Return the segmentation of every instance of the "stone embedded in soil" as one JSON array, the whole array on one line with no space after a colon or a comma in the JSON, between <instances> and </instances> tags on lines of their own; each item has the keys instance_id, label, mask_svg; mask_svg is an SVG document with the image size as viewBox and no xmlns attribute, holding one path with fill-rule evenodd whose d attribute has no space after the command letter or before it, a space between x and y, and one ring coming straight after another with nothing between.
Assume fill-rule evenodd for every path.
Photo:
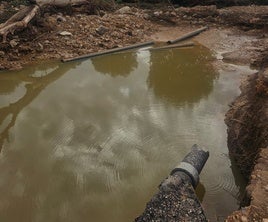
<instances>
[{"instance_id":1,"label":"stone embedded in soil","mask_svg":"<svg viewBox=\"0 0 268 222\"><path fill-rule=\"evenodd\" d=\"M102 35L109 31L109 29L103 26L101 26L97 28L96 31L99 35Z\"/></svg>"},{"instance_id":2,"label":"stone embedded in soil","mask_svg":"<svg viewBox=\"0 0 268 222\"><path fill-rule=\"evenodd\" d=\"M12 39L9 43L12 48L16 47L18 45L18 41L14 39Z\"/></svg>"},{"instance_id":3,"label":"stone embedded in soil","mask_svg":"<svg viewBox=\"0 0 268 222\"><path fill-rule=\"evenodd\" d=\"M121 14L125 14L130 13L132 12L131 8L129 6L125 6L117 10L117 13Z\"/></svg>"},{"instance_id":4,"label":"stone embedded in soil","mask_svg":"<svg viewBox=\"0 0 268 222\"><path fill-rule=\"evenodd\" d=\"M59 35L64 36L72 36L72 33L67 31L63 31L59 33Z\"/></svg>"},{"instance_id":5,"label":"stone embedded in soil","mask_svg":"<svg viewBox=\"0 0 268 222\"><path fill-rule=\"evenodd\" d=\"M66 22L66 20L63 16L59 15L58 15L56 19L57 19L57 22Z\"/></svg>"}]
</instances>

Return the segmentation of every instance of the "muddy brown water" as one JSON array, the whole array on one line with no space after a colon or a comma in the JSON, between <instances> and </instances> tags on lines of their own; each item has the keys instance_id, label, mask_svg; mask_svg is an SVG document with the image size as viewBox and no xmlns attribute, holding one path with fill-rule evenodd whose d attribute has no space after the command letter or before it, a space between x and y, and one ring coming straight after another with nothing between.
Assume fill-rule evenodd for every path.
<instances>
[{"instance_id":1,"label":"muddy brown water","mask_svg":"<svg viewBox=\"0 0 268 222\"><path fill-rule=\"evenodd\" d=\"M215 70L211 64L212 57L210 51L200 45L193 48L156 51L152 52L144 50L101 57L74 63L61 64L55 63L33 66L18 72L0 72L0 144L1 148L0 161L0 221L17 222L31 222L90 221L98 222L109 221L122 222L131 221L141 213L161 182L178 162L185 156L193 144L197 143L210 151L210 158L203 170L197 192L209 219L220 221L239 206L239 198L244 187L244 182L229 158L226 142L226 127L224 123L224 115L232 99L239 94L240 71L236 68L229 70Z\"/></svg>"}]
</instances>

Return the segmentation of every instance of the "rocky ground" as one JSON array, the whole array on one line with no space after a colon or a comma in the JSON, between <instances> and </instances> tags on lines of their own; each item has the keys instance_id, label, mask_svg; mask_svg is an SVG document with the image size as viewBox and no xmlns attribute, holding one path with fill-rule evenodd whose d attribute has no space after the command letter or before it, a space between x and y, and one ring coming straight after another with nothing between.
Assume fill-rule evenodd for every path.
<instances>
[{"instance_id":1,"label":"rocky ground","mask_svg":"<svg viewBox=\"0 0 268 222\"><path fill-rule=\"evenodd\" d=\"M67 58L98 51L114 48L148 40L150 39L151 34L156 32L163 27L180 27L184 33L204 25L208 25L214 30L218 30L218 27L236 27L238 35L243 35L254 36L254 41L246 42L238 48L232 44L229 46L230 50L224 55L225 59L235 62L248 62L257 66L261 66L268 54L267 33L268 25L268 6L248 6L242 7L240 11L238 7L231 7L217 10L216 6L198 6L191 8L174 8L170 6L163 6L160 10L154 9L140 9L127 6L113 12L101 10L93 10L88 8L56 11L52 10L43 13L43 15L34 20L27 29L22 32L9 35L6 43L0 43L0 69L19 69L24 65L42 60ZM0 14L0 22L7 18L5 10L10 9L9 3L2 3L0 7L2 10ZM13 10L20 10L24 6L19 6ZM209 44L210 39L206 39L207 43Z\"/></svg>"},{"instance_id":2,"label":"rocky ground","mask_svg":"<svg viewBox=\"0 0 268 222\"><path fill-rule=\"evenodd\" d=\"M168 5L164 6L144 9L133 7L123 7L111 12L94 8L78 8L58 11L52 10L45 12L31 23L28 28L21 32L8 36L7 42L0 44L0 70L8 69L12 70L19 69L26 65L44 60L68 58L89 53L128 45L149 40L164 41L176 38L183 34L206 25L210 27L208 31L201 34L194 39L214 51L218 59L234 63L251 65L263 70L258 74L253 75L243 84L241 96L233 103L231 109L228 113L226 122L229 128L229 145L230 153L239 154L236 159L240 168L249 181L247 192L248 207L236 212L228 218L228 221L267 221L268 216L267 195L268 191L267 184L268 173L267 142L267 123L268 117L267 104L268 86L267 82L268 50L268 6L237 6L219 9L215 6L198 6L190 8L181 7L177 8ZM24 6L11 7L8 2L0 2L0 22L4 21L13 13L19 10Z\"/></svg>"}]
</instances>

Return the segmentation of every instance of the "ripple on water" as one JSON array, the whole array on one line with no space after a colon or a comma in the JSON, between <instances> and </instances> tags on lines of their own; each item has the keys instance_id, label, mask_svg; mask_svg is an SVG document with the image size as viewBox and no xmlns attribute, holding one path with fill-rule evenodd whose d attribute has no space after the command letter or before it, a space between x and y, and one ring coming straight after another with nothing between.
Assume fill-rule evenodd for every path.
<instances>
[{"instance_id":1,"label":"ripple on water","mask_svg":"<svg viewBox=\"0 0 268 222\"><path fill-rule=\"evenodd\" d=\"M237 199L239 198L239 194L234 180L232 176L224 174L219 174L221 175L214 175L216 176L206 182L206 190L207 196L214 197L220 196L218 195L221 193L227 193L233 197L233 198Z\"/></svg>"},{"instance_id":2,"label":"ripple on water","mask_svg":"<svg viewBox=\"0 0 268 222\"><path fill-rule=\"evenodd\" d=\"M208 54L208 50L200 48L180 50L152 54L147 51L146 58L149 62L144 64L142 56L135 62L137 56L134 52L132 68L126 67L128 71L111 73L109 65L88 60L77 65L75 69L71 69L64 65L55 73L67 73L57 77L54 82L46 83L46 77L41 77L39 83L45 86L37 92L31 92L33 96L30 103L27 101L19 114L13 129L9 131L12 139L7 142L0 157L0 164L5 170L0 173L0 188L3 200L0 209L0 217L6 213L10 219L15 213L28 212L33 215L40 212L38 221L53 220L56 215L60 215L58 221L130 221L141 212L161 181L186 154L194 143L202 144L206 147L212 147L211 156L201 175L203 203L211 206L205 210L213 213L222 211L224 215L229 215L225 208L233 210L237 206L227 193L236 198L237 189L233 177L229 159L219 159L218 153L226 151L226 130L223 120L223 109L228 108L228 101L237 92L232 90L234 79L223 78L217 79L218 75L205 64L202 54ZM5 97L3 107L26 93L11 83L12 99ZM12 173L17 171L23 172L21 179L28 178L24 186L14 186L20 181ZM25 205L25 196L29 197L29 203L34 197L38 207ZM8 125L8 118L0 125L0 132ZM18 202L9 193L11 189L20 198ZM107 55L107 62L114 67ZM121 68L127 64L119 62Z\"/></svg>"}]
</instances>

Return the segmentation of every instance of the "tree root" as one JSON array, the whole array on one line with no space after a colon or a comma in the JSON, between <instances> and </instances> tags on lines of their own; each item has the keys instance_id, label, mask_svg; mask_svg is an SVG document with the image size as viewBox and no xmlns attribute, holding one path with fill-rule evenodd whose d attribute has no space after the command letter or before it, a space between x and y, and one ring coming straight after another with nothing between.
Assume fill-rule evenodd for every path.
<instances>
[{"instance_id":1,"label":"tree root","mask_svg":"<svg viewBox=\"0 0 268 222\"><path fill-rule=\"evenodd\" d=\"M25 7L25 8L14 15L4 23L0 25L0 34L3 38L3 42L6 42L7 35L10 33L13 34L17 30L21 30L27 27L28 23L35 17L38 12L39 12L40 8L38 5L34 5L34 6Z\"/></svg>"}]
</instances>

